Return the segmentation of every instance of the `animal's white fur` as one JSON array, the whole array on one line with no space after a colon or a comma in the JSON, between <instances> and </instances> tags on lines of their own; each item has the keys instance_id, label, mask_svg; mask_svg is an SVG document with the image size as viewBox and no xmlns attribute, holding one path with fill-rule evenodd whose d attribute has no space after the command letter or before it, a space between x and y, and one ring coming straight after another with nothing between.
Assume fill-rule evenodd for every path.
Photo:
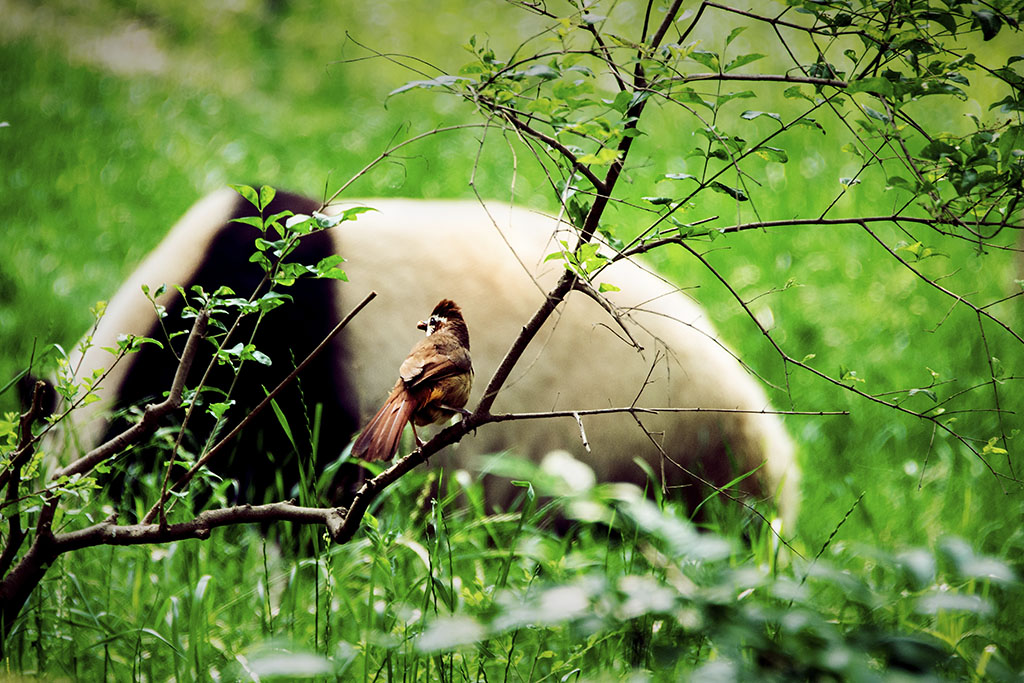
<instances>
[{"instance_id":1,"label":"animal's white fur","mask_svg":"<svg viewBox=\"0 0 1024 683\"><path fill-rule=\"evenodd\" d=\"M374 413L392 385L399 365L418 337L416 325L444 297L460 304L469 328L476 381L468 408L472 408L504 354L564 266L543 259L558 248L556 232L565 226L546 216L520 208L464 201L369 199L356 202L376 209L333 229L333 239L350 281L337 284L344 311L372 289L379 297L342 333L363 423ZM543 329L513 373L494 407L494 412L525 412L629 406L640 395L637 406L653 407L765 410L771 406L760 386L721 343L701 308L662 280L633 262L619 261L598 278L621 289L606 296L624 313L623 321L644 350L638 353L627 344L606 311L585 295L574 291ZM640 418L670 457L690 467L702 459L722 456L717 446L724 438L730 445L732 458L742 472L765 463L758 477L777 496L784 517L792 519L798 499L798 474L791 442L777 415L704 412L645 415ZM511 448L538 461L551 450L567 449L594 468L601 480L642 481L643 475L632 459L643 456L659 473L663 469L658 450L631 416L617 415L582 418L591 453L585 452L577 422L570 418L489 424L455 448L457 463L466 464L473 455ZM154 318L140 291L140 284L186 283L216 229L229 217L238 198L231 190L222 190L198 202L119 290L95 336L105 344L122 332L146 334ZM84 371L109 362L109 354L93 349L85 356ZM693 484L670 463L663 465L670 484ZM109 388L119 385L124 369L109 379Z\"/></svg>"}]
</instances>

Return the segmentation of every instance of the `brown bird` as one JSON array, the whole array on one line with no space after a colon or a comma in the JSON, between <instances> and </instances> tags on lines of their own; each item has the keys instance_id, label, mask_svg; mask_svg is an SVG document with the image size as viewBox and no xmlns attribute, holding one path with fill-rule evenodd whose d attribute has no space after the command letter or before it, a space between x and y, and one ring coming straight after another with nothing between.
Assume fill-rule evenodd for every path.
<instances>
[{"instance_id":1,"label":"brown bird","mask_svg":"<svg viewBox=\"0 0 1024 683\"><path fill-rule=\"evenodd\" d=\"M473 376L469 347L469 335L461 310L452 300L444 299L436 305L428 320L419 322L417 327L425 331L427 336L416 344L400 367L400 377L385 403L365 427L353 446L352 455L367 461L386 460L393 458L406 423L411 421L417 444L422 444L414 428L442 421L463 410L469 398Z\"/></svg>"}]
</instances>

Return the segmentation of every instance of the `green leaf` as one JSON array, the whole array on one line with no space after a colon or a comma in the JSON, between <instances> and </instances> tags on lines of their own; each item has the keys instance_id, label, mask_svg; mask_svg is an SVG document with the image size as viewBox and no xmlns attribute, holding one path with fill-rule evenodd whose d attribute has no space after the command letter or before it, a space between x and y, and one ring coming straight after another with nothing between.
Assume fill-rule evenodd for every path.
<instances>
[{"instance_id":1,"label":"green leaf","mask_svg":"<svg viewBox=\"0 0 1024 683\"><path fill-rule=\"evenodd\" d=\"M999 15L990 10L972 10L973 19L972 22L972 29L980 28L985 41L991 40L997 35L1002 25L1002 20Z\"/></svg>"},{"instance_id":2,"label":"green leaf","mask_svg":"<svg viewBox=\"0 0 1024 683\"><path fill-rule=\"evenodd\" d=\"M250 355L251 359L262 365L267 366L273 365L269 356L262 352L254 348L250 350L249 357Z\"/></svg>"},{"instance_id":3,"label":"green leaf","mask_svg":"<svg viewBox=\"0 0 1024 683\"><path fill-rule=\"evenodd\" d=\"M726 72L736 69L745 65L761 59L765 57L765 55L758 53L751 53L749 54L739 56L727 64L724 70Z\"/></svg>"},{"instance_id":4,"label":"green leaf","mask_svg":"<svg viewBox=\"0 0 1024 683\"><path fill-rule=\"evenodd\" d=\"M237 217L230 219L230 222L235 222L252 226L257 228L263 231L265 228L263 221L259 216L243 216L241 217Z\"/></svg>"},{"instance_id":5,"label":"green leaf","mask_svg":"<svg viewBox=\"0 0 1024 683\"><path fill-rule=\"evenodd\" d=\"M288 218L295 214L290 210L283 210L272 215L266 218L266 223L268 224L275 223Z\"/></svg>"},{"instance_id":6,"label":"green leaf","mask_svg":"<svg viewBox=\"0 0 1024 683\"><path fill-rule=\"evenodd\" d=\"M621 251L625 246L624 242L615 235L615 228L604 225L598 225L598 231L604 238L607 245L611 248L617 251Z\"/></svg>"},{"instance_id":7,"label":"green leaf","mask_svg":"<svg viewBox=\"0 0 1024 683\"><path fill-rule=\"evenodd\" d=\"M726 39L725 44L728 46L739 34L743 32L746 28L745 26L740 26L733 29L730 33Z\"/></svg>"},{"instance_id":8,"label":"green leaf","mask_svg":"<svg viewBox=\"0 0 1024 683\"><path fill-rule=\"evenodd\" d=\"M956 17L952 12L936 11L927 11L920 14L922 19L934 21L942 26L952 34L957 34L957 28Z\"/></svg>"},{"instance_id":9,"label":"green leaf","mask_svg":"<svg viewBox=\"0 0 1024 683\"><path fill-rule=\"evenodd\" d=\"M791 86L784 91L783 96L789 99L803 99L814 103L814 98L806 93L801 86Z\"/></svg>"},{"instance_id":10,"label":"green leaf","mask_svg":"<svg viewBox=\"0 0 1024 683\"><path fill-rule=\"evenodd\" d=\"M259 199L255 189L247 185L233 184L228 185L237 192L244 198L257 208L259 208Z\"/></svg>"},{"instance_id":11,"label":"green leaf","mask_svg":"<svg viewBox=\"0 0 1024 683\"><path fill-rule=\"evenodd\" d=\"M424 629L415 642L416 649L425 653L443 652L482 641L487 637L487 632L483 625L472 618L467 616L447 616L436 619Z\"/></svg>"},{"instance_id":12,"label":"green leaf","mask_svg":"<svg viewBox=\"0 0 1024 683\"><path fill-rule=\"evenodd\" d=\"M754 149L755 154L769 161L784 163L788 162L788 155L786 151L782 149L768 146L761 146Z\"/></svg>"},{"instance_id":13,"label":"green leaf","mask_svg":"<svg viewBox=\"0 0 1024 683\"><path fill-rule=\"evenodd\" d=\"M270 291L265 294L254 302L261 312L267 312L287 302L292 300L292 297L275 291Z\"/></svg>"},{"instance_id":14,"label":"green leaf","mask_svg":"<svg viewBox=\"0 0 1024 683\"><path fill-rule=\"evenodd\" d=\"M270 186L264 185L260 188L259 199L259 207L262 212L273 200L276 195L276 190Z\"/></svg>"},{"instance_id":15,"label":"green leaf","mask_svg":"<svg viewBox=\"0 0 1024 683\"><path fill-rule=\"evenodd\" d=\"M564 259L565 255L563 252L552 252L545 256L543 260L545 262L556 260L560 260Z\"/></svg>"},{"instance_id":16,"label":"green leaf","mask_svg":"<svg viewBox=\"0 0 1024 683\"><path fill-rule=\"evenodd\" d=\"M429 89L439 87L450 87L461 81L468 81L472 79L460 76L447 75L442 75L433 79L412 81L388 93L387 98L413 89Z\"/></svg>"},{"instance_id":17,"label":"green leaf","mask_svg":"<svg viewBox=\"0 0 1024 683\"><path fill-rule=\"evenodd\" d=\"M713 181L709 186L712 189L720 193L726 194L738 201L748 201L749 199L747 195L740 189L731 187L717 181Z\"/></svg>"},{"instance_id":18,"label":"green leaf","mask_svg":"<svg viewBox=\"0 0 1024 683\"><path fill-rule=\"evenodd\" d=\"M898 188L913 191L913 185L907 180L899 176L890 176L887 181L887 189L894 188Z\"/></svg>"},{"instance_id":19,"label":"green leaf","mask_svg":"<svg viewBox=\"0 0 1024 683\"><path fill-rule=\"evenodd\" d=\"M235 403L234 399L227 402L212 403L207 408L207 412L217 420L221 419L224 414Z\"/></svg>"},{"instance_id":20,"label":"green leaf","mask_svg":"<svg viewBox=\"0 0 1024 683\"><path fill-rule=\"evenodd\" d=\"M996 102L995 102L988 107L989 111L998 107L1003 113L1007 113L1015 111L1024 111L1024 103L1021 98L1016 97L1015 95L1011 94Z\"/></svg>"},{"instance_id":21,"label":"green leaf","mask_svg":"<svg viewBox=\"0 0 1024 683\"><path fill-rule=\"evenodd\" d=\"M944 157L951 156L959 156L958 150L951 145L941 140L933 140L924 147L920 153L921 157L929 160L936 161Z\"/></svg>"},{"instance_id":22,"label":"green leaf","mask_svg":"<svg viewBox=\"0 0 1024 683\"><path fill-rule=\"evenodd\" d=\"M671 173L665 174L665 178L669 179L682 180L689 180L700 181L697 177L691 174L681 172L679 173Z\"/></svg>"},{"instance_id":23,"label":"green leaf","mask_svg":"<svg viewBox=\"0 0 1024 683\"><path fill-rule=\"evenodd\" d=\"M848 84L847 91L849 93L866 92L874 94L876 93L888 97L894 97L894 92L893 83L888 79L881 77L872 77L857 80Z\"/></svg>"},{"instance_id":24,"label":"green leaf","mask_svg":"<svg viewBox=\"0 0 1024 683\"><path fill-rule=\"evenodd\" d=\"M321 220L320 215L314 212L314 216L322 227L332 227L338 223L348 221L355 220L360 215L367 212L378 211L374 208L369 206L357 206L346 209L340 214L340 218L329 224L326 224Z\"/></svg>"},{"instance_id":25,"label":"green leaf","mask_svg":"<svg viewBox=\"0 0 1024 683\"><path fill-rule=\"evenodd\" d=\"M655 196L646 196L641 199L652 204L660 206L665 205L671 205L674 201L673 197Z\"/></svg>"},{"instance_id":26,"label":"green leaf","mask_svg":"<svg viewBox=\"0 0 1024 683\"><path fill-rule=\"evenodd\" d=\"M951 174L951 180L959 195L963 196L969 193L974 187L978 185L980 178L978 173L972 168L967 168L960 174L955 176Z\"/></svg>"},{"instance_id":27,"label":"green leaf","mask_svg":"<svg viewBox=\"0 0 1024 683\"><path fill-rule=\"evenodd\" d=\"M908 391L908 396L913 396L920 393L925 395L929 398L934 402L938 402L938 398L936 393L932 390L927 388L916 388Z\"/></svg>"},{"instance_id":28,"label":"green leaf","mask_svg":"<svg viewBox=\"0 0 1024 683\"><path fill-rule=\"evenodd\" d=\"M936 592L929 595L923 596L918 600L917 609L920 613L933 615L948 611L974 613L983 615L993 612L993 607L991 603L978 595L944 592Z\"/></svg>"},{"instance_id":29,"label":"green leaf","mask_svg":"<svg viewBox=\"0 0 1024 683\"><path fill-rule=\"evenodd\" d=\"M558 70L549 65L536 64L521 72L524 77L536 77L545 80L552 80L558 78L561 74Z\"/></svg>"},{"instance_id":30,"label":"green leaf","mask_svg":"<svg viewBox=\"0 0 1024 683\"><path fill-rule=\"evenodd\" d=\"M295 232L301 234L307 234L313 231L313 217L305 214L293 214L286 219L285 224L285 228L289 231Z\"/></svg>"},{"instance_id":31,"label":"green leaf","mask_svg":"<svg viewBox=\"0 0 1024 683\"><path fill-rule=\"evenodd\" d=\"M720 63L718 55L715 52L694 50L689 56L696 61L702 64L713 71L717 72L720 71Z\"/></svg>"},{"instance_id":32,"label":"green leaf","mask_svg":"<svg viewBox=\"0 0 1024 683\"><path fill-rule=\"evenodd\" d=\"M940 548L953 562L959 574L965 578L982 579L998 583L1015 584L1018 580L1013 569L1001 560L993 557L976 554L969 544L962 539L954 537L947 537L940 540ZM993 443L999 439L990 439L989 443Z\"/></svg>"},{"instance_id":33,"label":"green leaf","mask_svg":"<svg viewBox=\"0 0 1024 683\"><path fill-rule=\"evenodd\" d=\"M340 255L332 254L320 260L315 267L315 277L348 281L346 273L337 266L345 260Z\"/></svg>"},{"instance_id":34,"label":"green leaf","mask_svg":"<svg viewBox=\"0 0 1024 683\"><path fill-rule=\"evenodd\" d=\"M564 100L563 104L575 109L595 103L588 99L577 101L579 96L591 92L593 88L590 82L581 80L574 80L567 82L566 78L555 82L552 87L552 93L556 99Z\"/></svg>"},{"instance_id":35,"label":"green leaf","mask_svg":"<svg viewBox=\"0 0 1024 683\"><path fill-rule=\"evenodd\" d=\"M615 161L618 156L618 150L614 148L602 148L597 153L584 155L577 160L583 164L603 166L608 165Z\"/></svg>"},{"instance_id":36,"label":"green leaf","mask_svg":"<svg viewBox=\"0 0 1024 683\"><path fill-rule=\"evenodd\" d=\"M555 260L562 260L566 258L567 254L568 246L568 242L564 240L559 240L559 241L563 250L550 253L544 258L544 262Z\"/></svg>"},{"instance_id":37,"label":"green leaf","mask_svg":"<svg viewBox=\"0 0 1024 683\"><path fill-rule=\"evenodd\" d=\"M622 291L619 287L611 284L603 282L599 284L598 291L601 293Z\"/></svg>"},{"instance_id":38,"label":"green leaf","mask_svg":"<svg viewBox=\"0 0 1024 683\"><path fill-rule=\"evenodd\" d=\"M851 369L840 363L839 380L849 384L852 386L855 383L865 383L865 379L858 377L858 376L856 371Z\"/></svg>"},{"instance_id":39,"label":"green leaf","mask_svg":"<svg viewBox=\"0 0 1024 683\"><path fill-rule=\"evenodd\" d=\"M1000 134L997 141L1001 164L1004 169L1011 164L1016 164L1019 157L1015 156L1014 151L1019 152L1024 149L1024 126L1014 125L1009 127Z\"/></svg>"},{"instance_id":40,"label":"green leaf","mask_svg":"<svg viewBox=\"0 0 1024 683\"><path fill-rule=\"evenodd\" d=\"M262 268L266 271L270 269L272 265L271 261L261 252L257 251L252 254L249 259L250 262L256 263L260 264Z\"/></svg>"},{"instance_id":41,"label":"green leaf","mask_svg":"<svg viewBox=\"0 0 1024 683\"><path fill-rule=\"evenodd\" d=\"M705 100L692 89L691 88L687 88L675 94L675 96L677 101L701 105L712 111L715 111L715 105L711 102Z\"/></svg>"},{"instance_id":42,"label":"green leaf","mask_svg":"<svg viewBox=\"0 0 1024 683\"><path fill-rule=\"evenodd\" d=\"M748 90L734 93L724 93L718 96L718 105L720 106L733 99L750 98L754 98L758 96L752 91Z\"/></svg>"},{"instance_id":43,"label":"green leaf","mask_svg":"<svg viewBox=\"0 0 1024 683\"><path fill-rule=\"evenodd\" d=\"M828 133L827 132L824 127L814 119L807 117L801 117L803 118L796 119L789 124L791 128L799 126L815 128L821 131L823 135Z\"/></svg>"},{"instance_id":44,"label":"green leaf","mask_svg":"<svg viewBox=\"0 0 1024 683\"><path fill-rule=\"evenodd\" d=\"M887 124L890 123L890 119L887 115L883 113L866 106L861 107L865 113L870 117L877 120Z\"/></svg>"},{"instance_id":45,"label":"green leaf","mask_svg":"<svg viewBox=\"0 0 1024 683\"><path fill-rule=\"evenodd\" d=\"M762 116L766 116L775 120L782 125L781 116L777 113L753 110L749 110L741 113L741 118L748 120L753 120Z\"/></svg>"},{"instance_id":46,"label":"green leaf","mask_svg":"<svg viewBox=\"0 0 1024 683\"><path fill-rule=\"evenodd\" d=\"M625 113L628 109L631 103L633 97L631 92L624 90L619 92L611 103L612 108L621 113Z\"/></svg>"}]
</instances>

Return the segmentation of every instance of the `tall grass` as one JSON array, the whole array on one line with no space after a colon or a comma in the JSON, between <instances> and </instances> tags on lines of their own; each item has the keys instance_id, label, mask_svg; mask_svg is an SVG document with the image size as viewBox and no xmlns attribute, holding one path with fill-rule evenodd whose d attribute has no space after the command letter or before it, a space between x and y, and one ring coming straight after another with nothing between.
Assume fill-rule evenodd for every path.
<instances>
[{"instance_id":1,"label":"tall grass","mask_svg":"<svg viewBox=\"0 0 1024 683\"><path fill-rule=\"evenodd\" d=\"M952 678L1008 678L1012 644L998 623L1020 591L1005 563L975 553L965 541L947 540L934 549L913 548L895 554L866 546L855 553L832 545L814 563L798 560L755 526L749 544L698 531L670 507L663 510L631 491L598 488L558 509L563 518L576 519L558 534L550 528L551 517L528 496L509 514L487 516L455 500L480 498L479 484L465 485L462 473L436 481L421 473L400 482L367 520L359 541L306 557L283 553L253 529L227 529L206 542L187 542L159 548L95 548L64 558L41 586L15 635L6 665L11 670L84 680L220 680L322 677L349 680L573 680L625 677L639 669L662 681L726 671L732 678L771 677L866 679L898 670ZM580 517L602 517L606 523L580 522ZM436 486L436 499L420 494Z\"/></svg>"}]
</instances>

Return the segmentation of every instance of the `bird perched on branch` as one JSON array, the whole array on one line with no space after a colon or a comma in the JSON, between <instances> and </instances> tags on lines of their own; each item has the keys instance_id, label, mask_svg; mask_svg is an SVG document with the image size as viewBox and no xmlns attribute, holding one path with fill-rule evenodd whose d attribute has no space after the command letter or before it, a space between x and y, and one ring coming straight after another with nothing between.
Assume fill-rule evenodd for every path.
<instances>
[{"instance_id":1,"label":"bird perched on branch","mask_svg":"<svg viewBox=\"0 0 1024 683\"><path fill-rule=\"evenodd\" d=\"M437 304L427 320L419 322L417 327L425 331L427 336L416 344L400 367L400 377L387 400L365 427L353 446L352 455L368 461L389 460L394 456L406 423L411 421L417 444L422 445L415 428L442 421L463 410L469 398L473 378L468 330L459 305L445 298Z\"/></svg>"}]
</instances>

